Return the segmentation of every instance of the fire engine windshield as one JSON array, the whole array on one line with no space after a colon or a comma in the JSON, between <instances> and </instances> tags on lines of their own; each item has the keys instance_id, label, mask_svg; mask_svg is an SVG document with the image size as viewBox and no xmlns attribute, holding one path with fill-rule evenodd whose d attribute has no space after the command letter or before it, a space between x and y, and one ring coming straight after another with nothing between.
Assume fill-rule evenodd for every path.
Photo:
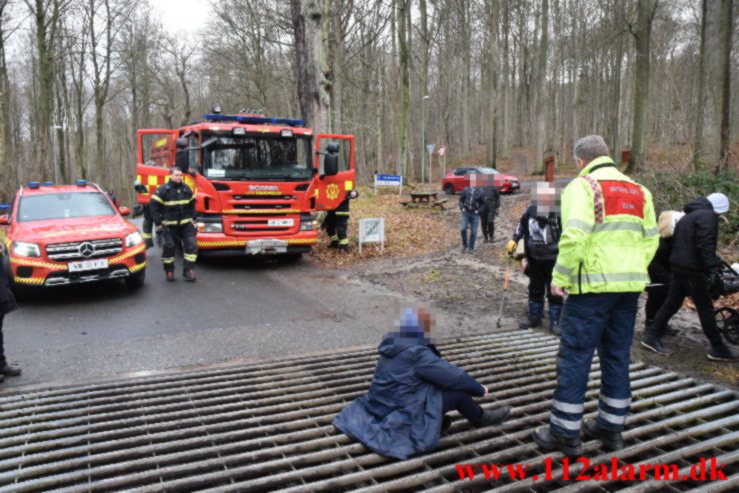
<instances>
[{"instance_id":1,"label":"fire engine windshield","mask_svg":"<svg viewBox=\"0 0 739 493\"><path fill-rule=\"evenodd\" d=\"M59 193L25 196L21 198L17 218L21 222L100 216L112 216L116 213L107 198L102 193L81 192L83 193Z\"/></svg>"},{"instance_id":2,"label":"fire engine windshield","mask_svg":"<svg viewBox=\"0 0 739 493\"><path fill-rule=\"evenodd\" d=\"M286 180L293 181L304 181L312 179L313 171L310 158L311 143L310 138L286 138L267 136L222 136L205 139L203 146L203 174L208 178L217 179L268 181Z\"/></svg>"}]
</instances>

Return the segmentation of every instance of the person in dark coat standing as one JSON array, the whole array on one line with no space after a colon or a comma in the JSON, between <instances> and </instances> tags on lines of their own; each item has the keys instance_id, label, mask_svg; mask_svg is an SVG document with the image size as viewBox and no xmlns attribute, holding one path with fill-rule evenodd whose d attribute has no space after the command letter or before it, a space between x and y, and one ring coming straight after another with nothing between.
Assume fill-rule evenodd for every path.
<instances>
[{"instance_id":1,"label":"person in dark coat standing","mask_svg":"<svg viewBox=\"0 0 739 493\"><path fill-rule=\"evenodd\" d=\"M494 238L495 223L494 222L497 215L500 204L500 193L497 187L493 185L491 177L487 186L483 187L485 200L480 210L480 218L483 235L483 242L486 243L492 242Z\"/></svg>"},{"instance_id":2,"label":"person in dark coat standing","mask_svg":"<svg viewBox=\"0 0 739 493\"><path fill-rule=\"evenodd\" d=\"M483 397L488 393L486 388L461 369L445 361L428 339L431 328L431 316L425 309L408 309L403 313L399 332L386 334L378 348L380 355L368 393L353 401L336 416L332 424L342 432L359 441L369 449L379 454L404 460L414 455L434 450L442 433L450 423L443 415L455 408L477 428L502 423L511 411L505 406L492 411L485 411L473 401L472 396Z\"/></svg>"},{"instance_id":3,"label":"person in dark coat standing","mask_svg":"<svg viewBox=\"0 0 739 493\"><path fill-rule=\"evenodd\" d=\"M647 298L645 305L645 332L652 323L654 318L666 299L672 277L669 259L672 249L672 237L676 223L685 214L677 211L665 211L660 214L658 225L660 235L659 246L648 268L650 283L646 288ZM677 335L676 330L667 325L665 333L669 335Z\"/></svg>"},{"instance_id":4,"label":"person in dark coat standing","mask_svg":"<svg viewBox=\"0 0 739 493\"><path fill-rule=\"evenodd\" d=\"M561 219L556 207L556 189L548 184L540 184L536 186L535 198L523 213L512 238L507 245L508 254L513 253L519 240L524 239L524 249L527 262L527 274L529 278L528 295L528 318L520 323L520 328L532 328L541 326L544 313L544 298L546 293L551 332L556 335L560 334L560 320L564 298L551 293L551 284L553 271L558 253L558 243L562 232Z\"/></svg>"},{"instance_id":5,"label":"person in dark coat standing","mask_svg":"<svg viewBox=\"0 0 739 493\"><path fill-rule=\"evenodd\" d=\"M4 348L3 326L4 316L18 308L14 297L8 286L5 276L6 274L5 269L0 269L3 273L0 273L0 382L3 382L5 376L17 376L21 374L21 369L11 366L6 359ZM7 253L3 251L2 254L4 255Z\"/></svg>"},{"instance_id":6,"label":"person in dark coat standing","mask_svg":"<svg viewBox=\"0 0 739 493\"><path fill-rule=\"evenodd\" d=\"M471 174L466 177L469 185L464 188L459 199L459 206L461 213L461 222L460 229L462 241L462 253L466 252L473 253L475 246L480 219L479 212L483 206L486 200L486 194L482 187L477 186L477 175ZM469 242L467 233L468 227L470 231Z\"/></svg>"},{"instance_id":7,"label":"person in dark coat standing","mask_svg":"<svg viewBox=\"0 0 739 493\"><path fill-rule=\"evenodd\" d=\"M739 355L724 343L715 319L712 298L718 297L721 286L720 272L716 251L718 236L718 215L729 211L729 200L724 194L715 193L705 197L699 197L688 203L684 208L685 216L676 223L672 243L672 252L670 256L670 263L673 274L666 300L655 316L653 323L647 330L641 344L648 349L664 355L669 355L673 352L661 343L660 339L664 333L668 321L681 307L685 297L689 296L695 304L704 334L712 346L707 353L706 358L717 361L739 361Z\"/></svg>"}]
</instances>

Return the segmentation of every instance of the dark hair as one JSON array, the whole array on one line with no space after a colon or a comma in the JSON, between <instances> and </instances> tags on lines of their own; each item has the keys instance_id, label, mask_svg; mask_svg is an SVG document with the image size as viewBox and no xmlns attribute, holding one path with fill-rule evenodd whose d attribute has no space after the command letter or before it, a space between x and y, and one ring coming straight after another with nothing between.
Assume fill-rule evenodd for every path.
<instances>
[{"instance_id":1,"label":"dark hair","mask_svg":"<svg viewBox=\"0 0 739 493\"><path fill-rule=\"evenodd\" d=\"M170 169L169 174L170 175L172 175L175 171L179 171L182 172L182 169L177 166L174 166Z\"/></svg>"}]
</instances>

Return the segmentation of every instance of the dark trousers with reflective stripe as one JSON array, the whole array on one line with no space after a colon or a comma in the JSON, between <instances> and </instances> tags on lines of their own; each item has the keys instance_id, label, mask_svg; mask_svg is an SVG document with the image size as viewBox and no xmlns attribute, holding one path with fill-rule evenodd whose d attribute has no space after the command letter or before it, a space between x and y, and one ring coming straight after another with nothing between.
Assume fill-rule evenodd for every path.
<instances>
[{"instance_id":1,"label":"dark trousers with reflective stripe","mask_svg":"<svg viewBox=\"0 0 739 493\"><path fill-rule=\"evenodd\" d=\"M592 293L569 296L564 306L561 322L561 334L558 358L558 380L551 411L550 422L553 431L561 436L570 437L579 437L585 397L594 352L597 348L600 361L601 383L598 413L598 422L605 428L615 431L623 430L631 399L629 372L630 353L639 293L622 292L618 293Z\"/></svg>"},{"instance_id":2,"label":"dark trousers with reflective stripe","mask_svg":"<svg viewBox=\"0 0 739 493\"><path fill-rule=\"evenodd\" d=\"M183 225L177 225L163 226L159 234L162 236L163 241L162 256L162 260L165 272L174 272L174 267L175 247L179 242L182 246L184 259L183 264L184 269L190 269L194 268L197 254L196 231L194 226L189 222Z\"/></svg>"},{"instance_id":3,"label":"dark trousers with reflective stripe","mask_svg":"<svg viewBox=\"0 0 739 493\"><path fill-rule=\"evenodd\" d=\"M704 334L712 346L721 346L723 341L715 319L713 303L710 296L706 277L701 274L690 274L686 272L674 270L667 297L659 310L654 317L654 327L657 334L663 334L666 324L682 305L685 297L689 295L695 304Z\"/></svg>"},{"instance_id":4,"label":"dark trousers with reflective stripe","mask_svg":"<svg viewBox=\"0 0 739 493\"><path fill-rule=\"evenodd\" d=\"M345 212L329 211L326 217L326 230L331 242L335 242L339 245L348 245L347 232L347 227L349 215L348 211Z\"/></svg>"}]
</instances>

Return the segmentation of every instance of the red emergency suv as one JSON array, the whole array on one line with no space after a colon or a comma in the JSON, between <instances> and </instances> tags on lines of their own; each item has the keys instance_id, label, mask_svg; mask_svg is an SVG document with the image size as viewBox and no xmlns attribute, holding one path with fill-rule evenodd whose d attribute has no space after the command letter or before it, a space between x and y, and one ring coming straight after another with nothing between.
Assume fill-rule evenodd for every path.
<instances>
[{"instance_id":1,"label":"red emergency suv","mask_svg":"<svg viewBox=\"0 0 739 493\"><path fill-rule=\"evenodd\" d=\"M121 278L132 289L143 285L145 277L146 251L142 236L137 227L122 218L130 212L126 207L117 208L108 196L96 185L81 180L71 186L56 186L48 182L42 186L37 182L31 182L28 187L20 187L6 213L0 216L0 236L6 252L2 263L11 285L17 293L29 287L54 286Z\"/></svg>"},{"instance_id":2,"label":"red emergency suv","mask_svg":"<svg viewBox=\"0 0 739 493\"><path fill-rule=\"evenodd\" d=\"M520 184L517 177L501 173L493 168L487 167L472 166L470 167L461 167L453 169L445 176L442 182L442 188L447 195L451 195L462 191L468 184L465 177L474 174L485 176L492 176L494 184L499 189L501 193L512 193L520 189Z\"/></svg>"}]
</instances>

